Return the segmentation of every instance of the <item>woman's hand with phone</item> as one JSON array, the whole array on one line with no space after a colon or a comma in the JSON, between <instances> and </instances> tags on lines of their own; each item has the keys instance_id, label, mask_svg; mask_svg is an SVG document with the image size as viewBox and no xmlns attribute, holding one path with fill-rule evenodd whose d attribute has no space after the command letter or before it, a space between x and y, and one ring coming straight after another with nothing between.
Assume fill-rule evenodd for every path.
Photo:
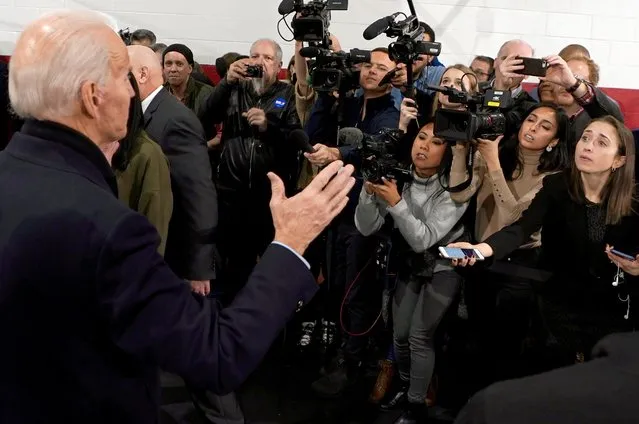
<instances>
[{"instance_id":1,"label":"woman's hand with phone","mask_svg":"<svg viewBox=\"0 0 639 424\"><path fill-rule=\"evenodd\" d=\"M633 260L623 257L613 253L614 246L606 245L605 251L609 259L616 265L625 272L633 276L639 276L639 255L636 255Z\"/></svg>"},{"instance_id":2,"label":"woman's hand with phone","mask_svg":"<svg viewBox=\"0 0 639 424\"><path fill-rule=\"evenodd\" d=\"M471 249L475 249L479 251L485 259L493 255L493 251L491 247L486 243L482 243L474 245L470 243L466 242L459 242L455 243L452 243L446 246L450 248ZM472 266L476 264L477 258L465 258L463 259L452 259L451 262L453 266L460 267Z\"/></svg>"}]
</instances>

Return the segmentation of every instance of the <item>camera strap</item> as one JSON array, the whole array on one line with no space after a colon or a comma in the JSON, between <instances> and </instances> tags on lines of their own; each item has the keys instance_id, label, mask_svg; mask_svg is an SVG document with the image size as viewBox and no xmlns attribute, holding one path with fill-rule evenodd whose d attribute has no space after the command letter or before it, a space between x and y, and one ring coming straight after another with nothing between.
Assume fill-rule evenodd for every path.
<instances>
[{"instance_id":1,"label":"camera strap","mask_svg":"<svg viewBox=\"0 0 639 424\"><path fill-rule=\"evenodd\" d=\"M470 144L469 149L469 153L468 153L466 169L467 169L468 179L462 183L453 187L449 187L445 190L451 193L457 193L462 191L468 188L472 182L475 151L474 145Z\"/></svg>"}]
</instances>

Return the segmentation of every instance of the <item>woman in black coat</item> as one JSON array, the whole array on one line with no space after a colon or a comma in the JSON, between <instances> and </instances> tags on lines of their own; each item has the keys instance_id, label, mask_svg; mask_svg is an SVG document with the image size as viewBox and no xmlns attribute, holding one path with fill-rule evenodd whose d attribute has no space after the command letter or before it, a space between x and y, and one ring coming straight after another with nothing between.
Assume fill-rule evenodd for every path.
<instances>
[{"instance_id":1,"label":"woman in black coat","mask_svg":"<svg viewBox=\"0 0 639 424\"><path fill-rule=\"evenodd\" d=\"M581 361L588 356L595 343L604 336L613 332L633 330L635 319L634 298L639 306L639 296L634 296L639 283L628 265L619 263L609 252L610 246L635 258L639 251L639 219L634 178L635 160L635 147L632 133L615 117L608 116L591 121L576 146L574 163L571 170L545 177L542 188L519 220L476 245L466 243L451 245L451 247L476 248L487 258L502 259L516 249L535 231L542 229L541 267L553 274L540 290L542 312L549 331L549 339L559 356L553 356L553 367ZM475 265L474 259L453 260L457 266Z\"/></svg>"}]
</instances>

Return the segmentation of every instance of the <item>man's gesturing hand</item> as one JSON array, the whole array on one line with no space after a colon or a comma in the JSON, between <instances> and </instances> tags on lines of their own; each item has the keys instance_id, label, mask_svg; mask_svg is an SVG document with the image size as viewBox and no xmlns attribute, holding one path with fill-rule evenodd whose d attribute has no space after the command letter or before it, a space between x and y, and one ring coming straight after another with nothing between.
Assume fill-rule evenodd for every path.
<instances>
[{"instance_id":1,"label":"man's gesturing hand","mask_svg":"<svg viewBox=\"0 0 639 424\"><path fill-rule=\"evenodd\" d=\"M348 194L354 185L356 180L351 176L354 171L352 164L343 167L342 161L335 161L322 170L302 192L290 198L286 198L284 185L281 179L273 173L267 174L271 182L272 194L270 204L275 230L275 241L286 245L302 256L309 245L348 204Z\"/></svg>"}]
</instances>

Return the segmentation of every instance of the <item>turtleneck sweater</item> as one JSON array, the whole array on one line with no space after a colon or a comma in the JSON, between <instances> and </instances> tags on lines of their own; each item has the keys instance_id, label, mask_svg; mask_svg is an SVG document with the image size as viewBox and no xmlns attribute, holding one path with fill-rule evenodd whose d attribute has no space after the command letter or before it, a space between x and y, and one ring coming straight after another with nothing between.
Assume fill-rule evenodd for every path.
<instances>
[{"instance_id":1,"label":"turtleneck sweater","mask_svg":"<svg viewBox=\"0 0 639 424\"><path fill-rule=\"evenodd\" d=\"M501 168L490 173L486 163L478 151L475 155L472 181L469 187L458 193L452 193L451 197L454 201L462 203L469 201L471 197L477 193L477 206L475 226L475 237L479 243L503 228L517 221L528 207L537 193L542 188L543 178L549 173L539 173L537 169L542 151L533 151L521 149L520 154L523 165L521 169L515 171L512 181L507 181ZM453 151L453 161L450 180L451 186L455 186L467 180L466 162L467 150L466 146L454 146ZM540 246L540 232L532 235L530 240L525 243L521 248L531 248Z\"/></svg>"}]
</instances>

